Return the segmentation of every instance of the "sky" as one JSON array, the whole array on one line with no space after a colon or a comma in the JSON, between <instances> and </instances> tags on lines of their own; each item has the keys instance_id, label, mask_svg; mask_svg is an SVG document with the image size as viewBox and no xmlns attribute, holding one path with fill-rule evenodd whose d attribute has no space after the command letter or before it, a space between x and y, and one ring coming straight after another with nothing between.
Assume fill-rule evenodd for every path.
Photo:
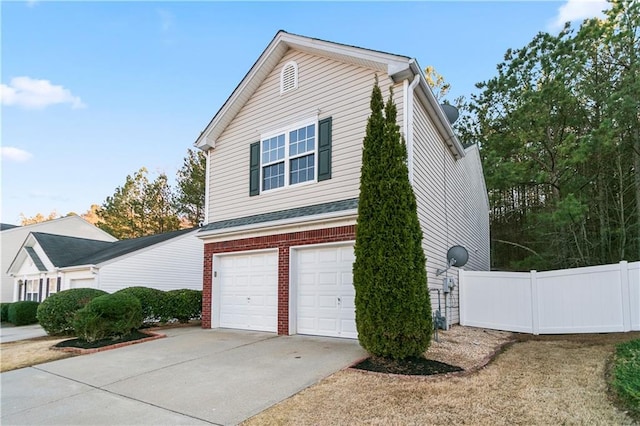
<instances>
[{"instance_id":1,"label":"sky","mask_svg":"<svg viewBox=\"0 0 640 426\"><path fill-rule=\"evenodd\" d=\"M172 183L189 149L279 30L416 58L421 67L432 65L452 86L448 99L476 94L475 84L492 78L507 49L524 47L539 31L558 32L567 20L579 25L583 19L601 15L606 3L596 0L533 1L293 2L195 2L143 1L91 2L0 1L1 38L0 83L1 223L20 224L20 215L84 213L94 204L100 204L141 167L147 167L150 180L165 172Z\"/></svg>"}]
</instances>

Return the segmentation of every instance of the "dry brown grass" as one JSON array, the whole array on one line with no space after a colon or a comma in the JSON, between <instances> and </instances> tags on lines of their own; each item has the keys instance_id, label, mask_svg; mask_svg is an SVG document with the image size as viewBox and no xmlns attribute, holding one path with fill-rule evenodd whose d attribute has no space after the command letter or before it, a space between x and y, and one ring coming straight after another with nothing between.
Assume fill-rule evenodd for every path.
<instances>
[{"instance_id":1,"label":"dry brown grass","mask_svg":"<svg viewBox=\"0 0 640 426\"><path fill-rule=\"evenodd\" d=\"M56 351L49 348L59 342L69 338L49 337L38 338L4 343L0 343L0 372L3 372L26 367L73 356L74 355L66 352Z\"/></svg>"},{"instance_id":2,"label":"dry brown grass","mask_svg":"<svg viewBox=\"0 0 640 426\"><path fill-rule=\"evenodd\" d=\"M462 376L421 378L381 375L352 370L341 371L247 421L246 425L370 424L375 425L400 424L405 425L440 424L520 424L525 425L538 424L633 424L632 420L613 406L608 398L605 371L615 343L640 337L640 332L612 335L566 336L538 337L518 336L518 341L501 353L486 367L474 373ZM489 331L497 348L505 340ZM440 356L447 355L445 350L435 351ZM484 341L473 346L486 345Z\"/></svg>"}]
</instances>

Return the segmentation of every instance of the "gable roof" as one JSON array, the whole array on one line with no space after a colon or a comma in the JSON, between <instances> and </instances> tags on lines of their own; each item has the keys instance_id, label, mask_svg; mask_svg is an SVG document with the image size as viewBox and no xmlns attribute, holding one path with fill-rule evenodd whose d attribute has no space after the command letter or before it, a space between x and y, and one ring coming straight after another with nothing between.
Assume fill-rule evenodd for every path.
<instances>
[{"instance_id":1,"label":"gable roof","mask_svg":"<svg viewBox=\"0 0 640 426\"><path fill-rule=\"evenodd\" d=\"M90 254L95 253L110 246L115 243L96 240L74 237L52 234L36 232L30 233L36 240L54 266L59 267L63 267L75 265L76 260L85 257Z\"/></svg>"},{"instance_id":2,"label":"gable roof","mask_svg":"<svg viewBox=\"0 0 640 426\"><path fill-rule=\"evenodd\" d=\"M126 240L122 240L111 243L108 247L100 251L75 260L73 265L94 264L98 264L151 246L177 237L188 233L194 231L194 229L187 229Z\"/></svg>"},{"instance_id":3,"label":"gable roof","mask_svg":"<svg viewBox=\"0 0 640 426\"><path fill-rule=\"evenodd\" d=\"M84 229L89 229L97 235L100 235L104 237L104 241L115 241L118 239L84 219L76 214L30 224L29 225L17 226L6 224L1 228L3 235L12 235L16 233L25 232L37 232L38 229L43 229L49 233L56 232L56 228L60 225L84 226Z\"/></svg>"},{"instance_id":4,"label":"gable roof","mask_svg":"<svg viewBox=\"0 0 640 426\"><path fill-rule=\"evenodd\" d=\"M39 271L46 271L47 269L33 247L25 247L25 249L27 253L30 257Z\"/></svg>"},{"instance_id":5,"label":"gable roof","mask_svg":"<svg viewBox=\"0 0 640 426\"><path fill-rule=\"evenodd\" d=\"M19 226L15 225L4 223L0 223L0 231L3 231L18 227Z\"/></svg>"},{"instance_id":6,"label":"gable roof","mask_svg":"<svg viewBox=\"0 0 640 426\"><path fill-rule=\"evenodd\" d=\"M415 59L409 57L297 35L280 30L273 39L223 105L197 139L193 145L205 151L215 147L216 141L275 66L290 48L307 53L331 58L340 61L374 69L387 73L395 83L418 76L419 82L417 89L418 98L426 105L427 111L443 138L458 158L464 157L464 150L454 133L449 122L425 80L423 72Z\"/></svg>"},{"instance_id":7,"label":"gable roof","mask_svg":"<svg viewBox=\"0 0 640 426\"><path fill-rule=\"evenodd\" d=\"M34 261L34 265L41 271L48 270L32 246L27 245L31 238L35 239L46 255L51 264L58 268L86 265L96 265L116 258L195 231L197 229L193 228L132 239L111 242L37 232L32 232L25 241L23 247L28 256ZM15 263L20 257L20 252L9 269L14 269Z\"/></svg>"}]
</instances>

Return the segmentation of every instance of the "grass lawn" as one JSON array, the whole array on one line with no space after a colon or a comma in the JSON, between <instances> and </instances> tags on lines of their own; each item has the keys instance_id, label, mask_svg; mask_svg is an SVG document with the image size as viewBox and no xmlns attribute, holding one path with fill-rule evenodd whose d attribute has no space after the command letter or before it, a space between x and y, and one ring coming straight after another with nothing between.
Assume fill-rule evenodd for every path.
<instances>
[{"instance_id":1,"label":"grass lawn","mask_svg":"<svg viewBox=\"0 0 640 426\"><path fill-rule=\"evenodd\" d=\"M50 337L46 336L32 339L1 343L0 346L0 372L3 372L26 367L73 356L74 354L48 349L59 342L70 338Z\"/></svg>"},{"instance_id":2,"label":"grass lawn","mask_svg":"<svg viewBox=\"0 0 640 426\"><path fill-rule=\"evenodd\" d=\"M590 424L614 425L633 424L633 420L614 406L609 396L605 372L619 342L640 338L640 332L617 334L557 336L519 336L520 340L501 353L484 369L466 376L445 378L424 378L389 376L350 370L341 371L313 386L248 420L245 425L266 425L367 424L379 425L396 424L489 424L493 425Z\"/></svg>"},{"instance_id":3,"label":"grass lawn","mask_svg":"<svg viewBox=\"0 0 640 426\"><path fill-rule=\"evenodd\" d=\"M616 392L621 404L624 408L629 410L631 416L640 422L640 339L617 344L614 360L612 367L612 383L613 387Z\"/></svg>"}]
</instances>

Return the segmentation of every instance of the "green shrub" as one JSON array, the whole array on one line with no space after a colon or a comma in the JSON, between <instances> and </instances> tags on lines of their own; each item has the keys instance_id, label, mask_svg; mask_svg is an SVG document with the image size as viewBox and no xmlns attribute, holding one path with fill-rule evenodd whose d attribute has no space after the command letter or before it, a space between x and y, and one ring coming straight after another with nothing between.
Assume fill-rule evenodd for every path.
<instances>
[{"instance_id":1,"label":"green shrub","mask_svg":"<svg viewBox=\"0 0 640 426\"><path fill-rule=\"evenodd\" d=\"M0 322L4 322L8 321L8 310L11 303L0 303Z\"/></svg>"},{"instance_id":2,"label":"green shrub","mask_svg":"<svg viewBox=\"0 0 640 426\"><path fill-rule=\"evenodd\" d=\"M87 288L80 288L66 290L53 294L43 301L38 308L37 317L39 323L49 335L73 335L74 330L72 322L74 318L75 313L96 297L107 294L105 291Z\"/></svg>"},{"instance_id":3,"label":"green shrub","mask_svg":"<svg viewBox=\"0 0 640 426\"><path fill-rule=\"evenodd\" d=\"M39 303L34 301L18 301L10 304L8 308L8 321L17 326L33 324L39 323L38 322L36 315Z\"/></svg>"},{"instance_id":4,"label":"green shrub","mask_svg":"<svg viewBox=\"0 0 640 426\"><path fill-rule=\"evenodd\" d=\"M113 294L122 294L134 296L140 301L142 309L143 322L147 324L152 324L158 322L165 322L171 319L167 310L167 297L166 293L160 290L152 288L137 286L139 287L129 287L118 291Z\"/></svg>"},{"instance_id":5,"label":"green shrub","mask_svg":"<svg viewBox=\"0 0 640 426\"><path fill-rule=\"evenodd\" d=\"M192 319L200 319L202 312L202 291L187 289L180 289L166 292L167 298L167 314L171 319L175 319L182 323L186 323Z\"/></svg>"},{"instance_id":6,"label":"green shrub","mask_svg":"<svg viewBox=\"0 0 640 426\"><path fill-rule=\"evenodd\" d=\"M616 345L616 352L614 360L612 384L621 401L630 414L636 421L640 421L640 339L630 341Z\"/></svg>"},{"instance_id":7,"label":"green shrub","mask_svg":"<svg viewBox=\"0 0 640 426\"><path fill-rule=\"evenodd\" d=\"M127 335L141 326L143 321L142 307L140 301L135 297L131 295L114 293L96 297L89 302L85 307L76 312L73 322L73 326L77 337L88 342L92 342L107 338L117 338Z\"/></svg>"}]
</instances>

